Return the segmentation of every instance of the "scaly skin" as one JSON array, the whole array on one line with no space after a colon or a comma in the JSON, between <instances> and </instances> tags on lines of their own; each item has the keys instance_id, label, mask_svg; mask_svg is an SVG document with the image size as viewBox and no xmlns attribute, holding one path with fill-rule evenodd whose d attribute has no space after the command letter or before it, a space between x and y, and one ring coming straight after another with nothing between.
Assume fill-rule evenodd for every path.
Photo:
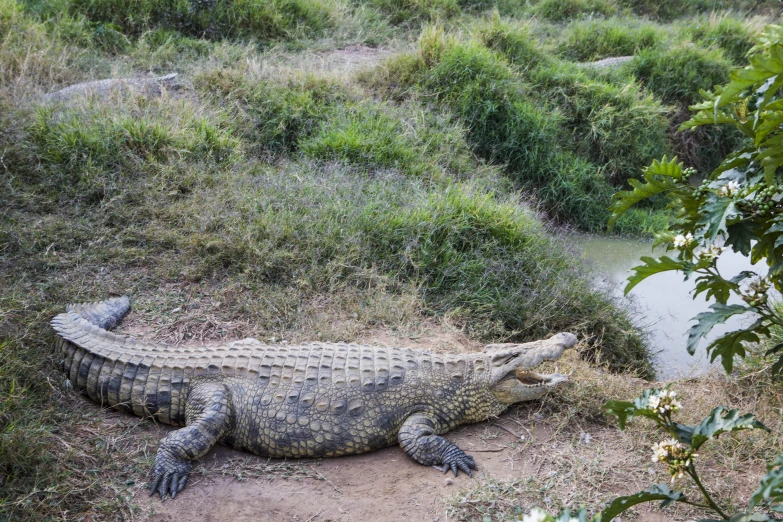
<instances>
[{"instance_id":1,"label":"scaly skin","mask_svg":"<svg viewBox=\"0 0 783 522\"><path fill-rule=\"evenodd\" d=\"M177 87L177 74L173 73L164 76L144 78L115 78L79 83L48 94L43 99L47 102L66 102L80 96L94 95L105 96L114 90L131 90L140 91L152 96L159 96L163 87L172 88Z\"/></svg>"},{"instance_id":2,"label":"scaly skin","mask_svg":"<svg viewBox=\"0 0 783 522\"><path fill-rule=\"evenodd\" d=\"M398 443L413 459L424 465L470 474L476 467L474 459L440 435L462 424L478 422L501 413L510 404L542 396L548 388L568 378L559 374L543 375L525 371L560 356L564 349L576 343L574 335L562 333L546 340L522 344L488 345L482 352L463 355L444 355L409 349L341 344L267 345L251 339L212 347L179 347L146 344L105 331L118 323L131 307L127 297L96 303L71 306L51 322L57 334L57 347L63 356L63 368L74 388L97 402L144 417L153 416L161 422L185 427L169 434L160 444L152 473L151 492L174 496L185 487L193 460L202 457L216 442L267 457L325 457L363 453Z\"/></svg>"}]
</instances>

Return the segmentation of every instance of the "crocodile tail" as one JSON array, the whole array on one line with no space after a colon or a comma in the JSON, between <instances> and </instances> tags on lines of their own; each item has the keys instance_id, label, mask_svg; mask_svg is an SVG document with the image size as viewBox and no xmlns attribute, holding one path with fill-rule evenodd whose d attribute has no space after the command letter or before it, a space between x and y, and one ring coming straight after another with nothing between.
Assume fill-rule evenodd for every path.
<instances>
[{"instance_id":1,"label":"crocodile tail","mask_svg":"<svg viewBox=\"0 0 783 522\"><path fill-rule=\"evenodd\" d=\"M130 309L130 301L127 296L124 296L99 302L75 304L68 305L65 311L75 313L85 319L92 324L104 330L109 330L116 326L127 314Z\"/></svg>"},{"instance_id":2,"label":"crocodile tail","mask_svg":"<svg viewBox=\"0 0 783 522\"><path fill-rule=\"evenodd\" d=\"M55 317L51 323L57 335L55 348L62 357L62 368L75 390L86 394L97 403L144 417L154 415L162 422L177 425L184 424L184 396L187 391L187 383L182 379L172 379L173 369L165 366L166 358L165 347L139 345L133 339L108 332L105 328L116 325L131 307L126 296L97 303L70 305L68 311Z\"/></svg>"}]
</instances>

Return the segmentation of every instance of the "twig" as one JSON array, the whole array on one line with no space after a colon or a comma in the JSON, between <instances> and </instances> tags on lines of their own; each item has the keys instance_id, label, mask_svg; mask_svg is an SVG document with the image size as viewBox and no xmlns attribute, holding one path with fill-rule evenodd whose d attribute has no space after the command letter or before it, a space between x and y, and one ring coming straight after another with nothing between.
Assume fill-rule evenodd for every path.
<instances>
[{"instance_id":1,"label":"twig","mask_svg":"<svg viewBox=\"0 0 783 522\"><path fill-rule=\"evenodd\" d=\"M335 491L341 494L342 494L342 492L335 484L330 481L323 475L316 470L311 466L309 466L312 471L318 476L318 478L324 481L335 489Z\"/></svg>"},{"instance_id":2,"label":"twig","mask_svg":"<svg viewBox=\"0 0 783 522\"><path fill-rule=\"evenodd\" d=\"M516 439L521 440L523 436L521 436L510 429L506 427L499 424L493 423L491 423L492 426L497 427L509 433L515 437Z\"/></svg>"},{"instance_id":3,"label":"twig","mask_svg":"<svg viewBox=\"0 0 783 522\"><path fill-rule=\"evenodd\" d=\"M306 522L310 522L324 513L325 510L323 509L308 519L307 520Z\"/></svg>"}]
</instances>

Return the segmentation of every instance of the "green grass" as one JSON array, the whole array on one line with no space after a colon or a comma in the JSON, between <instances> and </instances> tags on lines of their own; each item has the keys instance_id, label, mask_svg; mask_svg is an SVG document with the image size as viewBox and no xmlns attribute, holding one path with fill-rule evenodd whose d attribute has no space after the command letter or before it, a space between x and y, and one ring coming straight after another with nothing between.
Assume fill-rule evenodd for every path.
<instances>
[{"instance_id":1,"label":"green grass","mask_svg":"<svg viewBox=\"0 0 783 522\"><path fill-rule=\"evenodd\" d=\"M744 65L746 61L746 54L755 43L754 39L759 33L759 28L754 24L725 15L697 19L684 23L681 32L695 42L706 47L716 47L721 49L726 57L735 65Z\"/></svg>"},{"instance_id":2,"label":"green grass","mask_svg":"<svg viewBox=\"0 0 783 522\"><path fill-rule=\"evenodd\" d=\"M691 104L701 100L699 90L710 90L716 85L720 85L728 81L731 65L720 49L707 49L685 43L680 45L668 48L651 48L640 51L627 66L639 81L665 103L680 103Z\"/></svg>"},{"instance_id":3,"label":"green grass","mask_svg":"<svg viewBox=\"0 0 783 522\"><path fill-rule=\"evenodd\" d=\"M662 156L668 152L667 135L669 110L632 79L622 77L612 82L593 71L547 55L536 43L530 29L524 25L505 23L495 18L491 23L478 30L479 37L486 46L499 52L513 65L520 64L522 81L526 82L528 96L558 109L563 117L564 134L570 134L573 151L590 162L601 167L608 176L613 186L624 186L628 178L638 176L641 169L649 164L650 158Z\"/></svg>"},{"instance_id":4,"label":"green grass","mask_svg":"<svg viewBox=\"0 0 783 522\"><path fill-rule=\"evenodd\" d=\"M716 128L679 132L675 132L681 123L690 117L687 107L702 100L700 90L712 90L714 86L728 81L731 64L719 47L704 48L685 42L670 47L646 49L637 54L632 61L622 66L626 71L630 71L638 81L665 103L671 104L678 109L672 115L670 145L672 152L689 165L702 172L711 172L729 152L737 148L744 138L734 129Z\"/></svg>"},{"instance_id":5,"label":"green grass","mask_svg":"<svg viewBox=\"0 0 783 522\"><path fill-rule=\"evenodd\" d=\"M476 37L488 48L500 53L514 66L522 70L531 69L536 67L543 62L548 62L553 58L543 49L529 24L508 21L502 19L498 16L493 16L489 22L478 26L475 30Z\"/></svg>"},{"instance_id":6,"label":"green grass","mask_svg":"<svg viewBox=\"0 0 783 522\"><path fill-rule=\"evenodd\" d=\"M376 8L382 13L387 16L390 23L395 25L404 24L410 24L440 19L446 19L457 15L461 10L458 0L370 0L366 3Z\"/></svg>"},{"instance_id":7,"label":"green grass","mask_svg":"<svg viewBox=\"0 0 783 522\"><path fill-rule=\"evenodd\" d=\"M303 154L314 159L344 161L367 171L378 169L393 169L405 175L430 179L458 179L475 174L475 162L470 160L470 152L464 139L464 130L448 118L439 118L415 104L398 109L383 103L362 102L343 106L331 117L322 122L318 130L309 137L298 142Z\"/></svg>"},{"instance_id":8,"label":"green grass","mask_svg":"<svg viewBox=\"0 0 783 522\"><path fill-rule=\"evenodd\" d=\"M658 46L666 39L666 32L662 27L647 23L621 18L612 18L605 20L576 21L568 25L556 46L556 52L562 57L573 61L582 62L594 61L609 57L626 56L633 55L642 50Z\"/></svg>"},{"instance_id":9,"label":"green grass","mask_svg":"<svg viewBox=\"0 0 783 522\"><path fill-rule=\"evenodd\" d=\"M186 35L214 38L224 38L242 35L252 35L260 40L288 39L320 32L332 27L340 7L339 3L330 1L274 0L268 2L234 1L229 4L208 0L193 2L182 0L172 2L157 0L132 1L128 0L69 0L48 8L67 9L71 12L82 14L92 22L116 26L125 34L138 35L145 30L158 27L175 30Z\"/></svg>"},{"instance_id":10,"label":"green grass","mask_svg":"<svg viewBox=\"0 0 783 522\"><path fill-rule=\"evenodd\" d=\"M527 26L508 23L496 17L475 31L479 40L463 41L448 37L437 28L423 34L418 53L399 57L386 63L380 72L366 75L368 85L392 99L400 99L412 92L435 101L460 118L467 131L466 137L476 153L491 163L502 165L510 179L534 194L542 210L555 220L574 224L586 230L603 230L612 193L656 157L668 152L668 109L648 94L632 78L610 83L574 65L546 56ZM645 224L637 233L650 228Z\"/></svg>"},{"instance_id":11,"label":"green grass","mask_svg":"<svg viewBox=\"0 0 783 522\"><path fill-rule=\"evenodd\" d=\"M617 13L617 6L613 1L607 0L541 0L531 7L529 11L532 15L556 22L561 22L581 17L610 16Z\"/></svg>"},{"instance_id":12,"label":"green grass","mask_svg":"<svg viewBox=\"0 0 783 522\"><path fill-rule=\"evenodd\" d=\"M556 112L531 103L522 91L506 61L476 41L463 43L443 41L434 36L422 38L421 50L422 62L432 64L416 76L417 85L425 97L431 97L458 116L466 127L468 140L478 155L493 163L503 164L509 177L520 185L534 190L543 207L554 219L576 223L587 229L600 229L604 227L605 209L599 201L607 201L612 188L597 168L570 152L561 132L562 117Z\"/></svg>"},{"instance_id":13,"label":"green grass","mask_svg":"<svg viewBox=\"0 0 783 522\"><path fill-rule=\"evenodd\" d=\"M601 165L614 186L623 186L629 178L638 177L640 171L649 164L651 158L661 157L668 152L667 134L669 109L643 90L637 82L630 80L620 83L612 83L593 77L585 69L561 62L553 62L530 73L531 88L541 99L560 109L565 119L564 125L571 130L574 149L580 156L597 165Z\"/></svg>"},{"instance_id":14,"label":"green grass","mask_svg":"<svg viewBox=\"0 0 783 522\"><path fill-rule=\"evenodd\" d=\"M774 0L618 0L619 5L630 9L636 14L660 20L670 20L700 14L708 14L715 11L727 10L748 11L772 11L779 7Z\"/></svg>"}]
</instances>

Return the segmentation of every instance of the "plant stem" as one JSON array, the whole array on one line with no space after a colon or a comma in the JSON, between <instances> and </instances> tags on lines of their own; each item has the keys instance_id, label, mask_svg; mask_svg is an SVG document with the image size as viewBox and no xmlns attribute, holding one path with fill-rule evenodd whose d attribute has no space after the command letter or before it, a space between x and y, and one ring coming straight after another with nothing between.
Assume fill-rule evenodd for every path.
<instances>
[{"instance_id":1,"label":"plant stem","mask_svg":"<svg viewBox=\"0 0 783 522\"><path fill-rule=\"evenodd\" d=\"M703 508L710 508L712 507L707 504L699 503L686 500L680 500L678 501L692 506Z\"/></svg>"},{"instance_id":2,"label":"plant stem","mask_svg":"<svg viewBox=\"0 0 783 522\"><path fill-rule=\"evenodd\" d=\"M707 491L703 485L700 480L693 464L692 463L687 472L693 479L698 487L702 493L710 508L720 515L724 520L730 519L711 498Z\"/></svg>"}]
</instances>

